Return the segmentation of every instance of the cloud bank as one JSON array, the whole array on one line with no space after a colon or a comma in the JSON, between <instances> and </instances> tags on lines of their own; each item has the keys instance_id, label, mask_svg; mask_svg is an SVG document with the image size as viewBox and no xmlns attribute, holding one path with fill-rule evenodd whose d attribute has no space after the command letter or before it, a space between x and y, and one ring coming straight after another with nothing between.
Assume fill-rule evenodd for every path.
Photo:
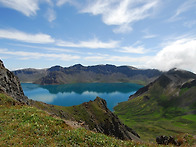
<instances>
[{"instance_id":1,"label":"cloud bank","mask_svg":"<svg viewBox=\"0 0 196 147\"><path fill-rule=\"evenodd\" d=\"M41 33L35 34L30 34L16 30L4 30L0 29L0 38L5 39L10 39L24 42L31 43L52 43L56 41L50 36L51 35Z\"/></svg>"},{"instance_id":2,"label":"cloud bank","mask_svg":"<svg viewBox=\"0 0 196 147\"><path fill-rule=\"evenodd\" d=\"M120 42L116 41L103 42L97 39L91 39L93 40L85 41L81 41L78 43L69 42L65 41L57 41L57 46L69 47L82 48L89 48L93 49L100 48L113 48L118 47L119 43Z\"/></svg>"},{"instance_id":3,"label":"cloud bank","mask_svg":"<svg viewBox=\"0 0 196 147\"><path fill-rule=\"evenodd\" d=\"M36 13L39 9L39 4L38 6L39 1L37 0L0 0L0 4L6 7L13 9L22 13L27 16L31 16L36 15Z\"/></svg>"},{"instance_id":4,"label":"cloud bank","mask_svg":"<svg viewBox=\"0 0 196 147\"><path fill-rule=\"evenodd\" d=\"M169 44L166 46L151 59L146 65L155 68L160 69L165 71L175 67L177 68L184 69L192 71L196 73L196 64L195 60L196 54L196 39L195 38L191 38L187 39L180 39L174 42Z\"/></svg>"}]
</instances>

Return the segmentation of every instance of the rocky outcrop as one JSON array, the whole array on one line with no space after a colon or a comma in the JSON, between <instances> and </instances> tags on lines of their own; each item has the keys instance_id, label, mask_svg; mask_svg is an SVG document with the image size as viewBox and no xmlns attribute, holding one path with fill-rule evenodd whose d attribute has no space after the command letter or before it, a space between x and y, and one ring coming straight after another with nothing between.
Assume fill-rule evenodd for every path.
<instances>
[{"instance_id":1,"label":"rocky outcrop","mask_svg":"<svg viewBox=\"0 0 196 147\"><path fill-rule=\"evenodd\" d=\"M92 119L92 120L96 125L96 130L100 130L97 132L99 132L112 136L114 136L121 139L127 139L136 140L138 141L140 137L135 131L122 123L118 117L107 108L107 104L105 100L98 97L94 100L95 101L90 103L95 103L96 103L103 112L103 116L104 120L100 123L98 121L96 117L96 116L91 117L96 119ZM95 115L96 114L90 113L93 115ZM86 105L91 105L89 102L89 104Z\"/></svg>"},{"instance_id":2,"label":"rocky outcrop","mask_svg":"<svg viewBox=\"0 0 196 147\"><path fill-rule=\"evenodd\" d=\"M85 128L91 130L95 132L101 133L118 138L118 139L127 140L134 140L140 142L140 136L132 129L122 123L117 116L113 113L107 108L107 104L105 100L98 97L93 101L86 102L80 105L70 107L56 106L51 105L35 101L31 102L32 105L49 113L53 116L57 116L62 118L63 119L70 120L76 122Z\"/></svg>"},{"instance_id":3,"label":"rocky outcrop","mask_svg":"<svg viewBox=\"0 0 196 147\"><path fill-rule=\"evenodd\" d=\"M107 108L107 104L105 100L98 97L93 101L89 101L91 102L84 103L78 106L74 106L73 109L74 113L74 117L79 120L84 122L84 125L87 125L89 129L100 133L103 133L107 135L116 137L120 139L127 140L134 140L139 141L140 136L133 130L127 126L122 123L117 116L113 113ZM84 111L82 112L81 113L81 108Z\"/></svg>"},{"instance_id":4,"label":"rocky outcrop","mask_svg":"<svg viewBox=\"0 0 196 147\"><path fill-rule=\"evenodd\" d=\"M169 136L159 136L155 138L157 139L156 140L157 144L166 145L172 144L176 146L180 146L182 143L182 142L175 140L175 138L171 136L167 137Z\"/></svg>"},{"instance_id":5,"label":"rocky outcrop","mask_svg":"<svg viewBox=\"0 0 196 147\"><path fill-rule=\"evenodd\" d=\"M7 69L5 67L2 61L0 59L0 90L1 94L2 92L7 94L12 97L16 100L20 102L27 103L28 103L29 100L28 99L24 94L19 81L17 77L11 72Z\"/></svg>"}]
</instances>

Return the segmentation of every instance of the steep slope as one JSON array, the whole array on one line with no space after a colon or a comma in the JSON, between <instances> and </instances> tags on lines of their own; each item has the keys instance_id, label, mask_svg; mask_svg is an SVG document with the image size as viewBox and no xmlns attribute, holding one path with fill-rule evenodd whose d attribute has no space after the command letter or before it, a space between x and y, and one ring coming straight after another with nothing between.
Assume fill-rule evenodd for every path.
<instances>
[{"instance_id":1,"label":"steep slope","mask_svg":"<svg viewBox=\"0 0 196 147\"><path fill-rule=\"evenodd\" d=\"M34 101L33 100L32 105L38 108L46 111L53 115L55 115L64 119L78 122L80 124L87 129L100 133L103 133L110 136L113 136L120 139L126 140L130 140L141 141L139 135L132 129L125 125L120 121L118 117L109 110L106 105L106 101L98 97L93 101L87 102L80 105L69 107L58 106L50 105L47 104Z\"/></svg>"},{"instance_id":2,"label":"steep slope","mask_svg":"<svg viewBox=\"0 0 196 147\"><path fill-rule=\"evenodd\" d=\"M17 77L11 72L7 69L5 68L3 63L0 59L0 91L1 93L5 93L12 97L16 100L21 102L28 103L28 99L24 94L19 81Z\"/></svg>"},{"instance_id":3,"label":"steep slope","mask_svg":"<svg viewBox=\"0 0 196 147\"><path fill-rule=\"evenodd\" d=\"M44 103L31 100L24 96L24 94L20 84L16 76L4 67L2 60L0 63L0 93L4 94L0 99L0 104L4 104L6 94L7 95L12 97L16 100L12 100L12 98L7 97L8 101L6 103L13 105L27 104L30 106L36 107L45 111L49 113L54 116L58 116L69 121L75 121L79 124L82 120L84 126L89 129L92 130L121 139L130 139L139 140L139 135L136 133L130 128L121 123L117 116L112 113L107 107L106 105L106 101L100 98L98 98L93 102L89 102L81 105L70 107L62 107L51 105L44 104Z\"/></svg>"},{"instance_id":4,"label":"steep slope","mask_svg":"<svg viewBox=\"0 0 196 147\"><path fill-rule=\"evenodd\" d=\"M189 133L196 134L196 88L196 75L190 72L182 70L173 69L165 73L153 82L146 86L138 90L135 94L130 97L129 101L121 103L114 108L115 112L120 118L126 124L134 129L136 129L141 136L141 138L147 140L154 137L161 135L175 135L179 133Z\"/></svg>"},{"instance_id":5,"label":"steep slope","mask_svg":"<svg viewBox=\"0 0 196 147\"><path fill-rule=\"evenodd\" d=\"M80 64L75 65L70 67L64 68L60 66L54 66L48 69L44 70L27 69L21 70L13 71L14 74L18 76L22 83L23 82L28 82L35 83L43 85L59 84L74 83L106 83L125 82L129 82L141 84L145 84L148 83L153 80L161 74L161 72L157 70L149 69L144 70L135 68L130 66L117 66L111 65L105 64L107 65L86 66L83 66Z\"/></svg>"},{"instance_id":6,"label":"steep slope","mask_svg":"<svg viewBox=\"0 0 196 147\"><path fill-rule=\"evenodd\" d=\"M34 83L32 82L36 81L41 78L47 75L47 69L40 69L26 68L28 69L24 69L18 70L13 72L19 79L22 83Z\"/></svg>"}]
</instances>

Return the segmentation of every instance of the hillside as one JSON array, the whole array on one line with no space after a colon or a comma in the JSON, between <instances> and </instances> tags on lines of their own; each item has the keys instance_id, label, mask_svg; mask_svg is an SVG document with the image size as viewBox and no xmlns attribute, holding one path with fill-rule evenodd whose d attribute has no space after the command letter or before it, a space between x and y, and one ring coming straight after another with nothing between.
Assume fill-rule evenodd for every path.
<instances>
[{"instance_id":1,"label":"hillside","mask_svg":"<svg viewBox=\"0 0 196 147\"><path fill-rule=\"evenodd\" d=\"M41 102L30 100L26 97L25 97L19 82L17 78L8 70L4 66L1 60L0 69L0 89L1 87L0 96L0 107L2 108L0 112L1 133L0 144L5 145L8 140L16 137L14 136L19 135L19 137L30 136L21 140L17 140L17 142L22 143L31 141L31 138L37 136L32 143L32 144L36 143L36 139L43 138L43 142L40 143L47 143L48 138L44 140L44 136L56 137L62 140L63 136L60 135L55 129L62 131L63 128L75 127L84 128L81 129L84 134L80 135L81 136L90 131L86 131L91 130L98 133L103 133L110 136L125 140L133 140L140 141L138 134L130 128L121 123L117 116L112 113L106 106L106 101L98 97L93 101L88 102L81 105L70 107L62 107L53 105L49 105ZM83 140L78 136L80 132L78 132L76 140L80 139L80 142L84 143L84 138ZM69 138L68 141L73 141L74 143L74 138L68 136L64 134L65 136ZM58 121L56 122L57 116L60 121L60 125L58 128ZM16 143L10 141L11 145ZM52 128L53 124L56 127ZM51 145L54 143L50 141ZM65 142L69 144L74 144ZM54 122L54 124L50 123ZM51 128L47 127L51 126Z\"/></svg>"},{"instance_id":2,"label":"hillside","mask_svg":"<svg viewBox=\"0 0 196 147\"><path fill-rule=\"evenodd\" d=\"M134 129L141 135L141 139L150 140L153 138L156 138L156 136L165 135L176 135L182 133L190 133L196 135L196 75L190 72L182 70L173 69L165 73L153 82L146 86L138 90L134 95L130 96L129 100L120 104L114 108L115 112L118 116L125 124Z\"/></svg>"},{"instance_id":3,"label":"hillside","mask_svg":"<svg viewBox=\"0 0 196 147\"><path fill-rule=\"evenodd\" d=\"M119 140L113 137L110 137L100 133L96 133L85 129L82 127L70 125L66 120L56 117L50 115L46 112L31 106L25 105L13 99L13 98L1 93L0 96L0 147L7 146L138 146L141 144L131 141L127 141Z\"/></svg>"},{"instance_id":4,"label":"hillside","mask_svg":"<svg viewBox=\"0 0 196 147\"><path fill-rule=\"evenodd\" d=\"M26 97L25 97L18 80L10 71L5 68L2 62L0 62L0 79L1 81L0 85L1 89L0 94L0 146L131 146L155 146L155 143L145 143L139 139L139 135L132 129L122 123L116 115L109 111L106 105L106 101L98 97L93 101L76 106L70 107L64 107L46 104L41 102L30 100ZM194 136L186 134L179 139L183 140L183 145L188 146L194 144ZM183 86L190 86L191 82Z\"/></svg>"},{"instance_id":5,"label":"hillside","mask_svg":"<svg viewBox=\"0 0 196 147\"><path fill-rule=\"evenodd\" d=\"M24 83L34 83L42 85L62 84L73 83L116 83L127 82L141 84L145 85L153 80L158 77L161 73L160 71L152 69L148 69L144 70L143 69L139 69L129 66L117 66L111 65L105 64L107 65L85 66L80 65L82 64L78 64L73 66L67 67L56 66L50 67L52 68L38 70L34 69L26 69L13 71L14 74L19 77L20 81Z\"/></svg>"}]
</instances>

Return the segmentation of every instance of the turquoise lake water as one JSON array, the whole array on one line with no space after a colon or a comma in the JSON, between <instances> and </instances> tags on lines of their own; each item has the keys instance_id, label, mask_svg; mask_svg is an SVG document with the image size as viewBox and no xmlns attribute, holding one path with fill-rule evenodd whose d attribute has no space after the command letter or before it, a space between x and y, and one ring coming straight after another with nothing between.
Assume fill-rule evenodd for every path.
<instances>
[{"instance_id":1,"label":"turquoise lake water","mask_svg":"<svg viewBox=\"0 0 196 147\"><path fill-rule=\"evenodd\" d=\"M130 95L135 93L138 89L142 87L141 85L129 83L88 83L76 84L54 85L40 85L28 83L21 83L22 87L26 96L31 99L44 102L50 104L62 106L69 106L78 105L88 101L93 100L98 96L106 100L108 108L112 111L113 111L113 107L117 105L120 102L127 101Z\"/></svg>"}]
</instances>

